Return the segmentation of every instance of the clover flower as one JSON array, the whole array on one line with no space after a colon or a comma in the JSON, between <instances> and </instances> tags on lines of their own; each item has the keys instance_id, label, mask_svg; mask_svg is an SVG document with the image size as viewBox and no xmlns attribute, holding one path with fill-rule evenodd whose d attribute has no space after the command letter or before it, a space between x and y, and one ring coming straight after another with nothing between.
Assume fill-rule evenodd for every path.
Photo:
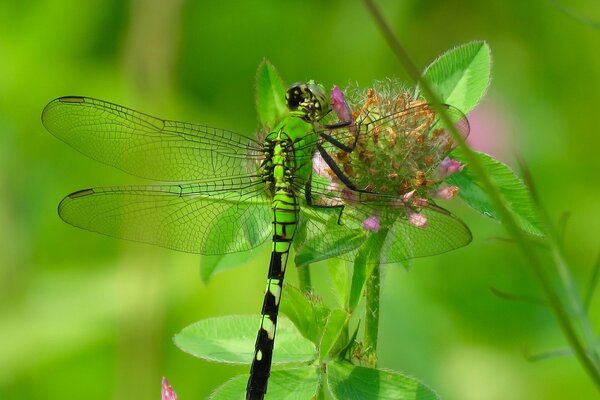
<instances>
[{"instance_id":1,"label":"clover flower","mask_svg":"<svg viewBox=\"0 0 600 400\"><path fill-rule=\"evenodd\" d=\"M336 126L327 133L345 147L324 143L326 150L346 179L362 192L373 193L389 199L391 208L402 208L408 224L424 229L427 225L427 216L420 211L429 206L435 198L451 199L459 192L457 186L443 186L444 179L449 175L462 172L462 163L447 157L455 145L449 131L430 106L423 100L414 98L411 93L392 80L381 82L366 90L350 89L346 95L335 85L331 92L332 108L341 124L348 123L345 127ZM342 195L345 186L336 174L319 155L313 160L315 172L332 183L327 188L337 191L335 195L341 203L348 202L348 195ZM386 223L386 213L379 215L371 215L362 220L362 228L376 233ZM457 124L464 116L459 112L454 114Z\"/></svg>"}]
</instances>

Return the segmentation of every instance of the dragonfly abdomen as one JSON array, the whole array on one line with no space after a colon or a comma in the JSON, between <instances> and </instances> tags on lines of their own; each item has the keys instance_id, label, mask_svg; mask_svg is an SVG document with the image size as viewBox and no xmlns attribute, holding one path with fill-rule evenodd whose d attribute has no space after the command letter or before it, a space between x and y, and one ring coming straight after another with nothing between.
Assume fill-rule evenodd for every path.
<instances>
[{"instance_id":1,"label":"dragonfly abdomen","mask_svg":"<svg viewBox=\"0 0 600 400\"><path fill-rule=\"evenodd\" d=\"M267 286L263 302L261 324L257 336L254 356L247 388L247 400L259 400L264 398L270 373L279 306L288 256L297 223L299 211L299 204L293 189L293 172L295 168L293 145L292 140L282 131L271 133L265 140L265 153L271 157L263 162L263 179L272 195L273 227L273 245L268 274Z\"/></svg>"}]
</instances>

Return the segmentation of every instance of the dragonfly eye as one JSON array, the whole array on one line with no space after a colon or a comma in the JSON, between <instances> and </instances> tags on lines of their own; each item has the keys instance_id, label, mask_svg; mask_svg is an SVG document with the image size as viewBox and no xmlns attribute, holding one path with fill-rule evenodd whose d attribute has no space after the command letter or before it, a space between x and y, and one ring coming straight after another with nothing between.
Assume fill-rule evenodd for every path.
<instances>
[{"instance_id":1,"label":"dragonfly eye","mask_svg":"<svg viewBox=\"0 0 600 400\"><path fill-rule=\"evenodd\" d=\"M317 122L330 112L331 109L327 94L322 86L311 81L308 83L295 83L286 91L286 103L289 110L296 116L308 122Z\"/></svg>"}]
</instances>

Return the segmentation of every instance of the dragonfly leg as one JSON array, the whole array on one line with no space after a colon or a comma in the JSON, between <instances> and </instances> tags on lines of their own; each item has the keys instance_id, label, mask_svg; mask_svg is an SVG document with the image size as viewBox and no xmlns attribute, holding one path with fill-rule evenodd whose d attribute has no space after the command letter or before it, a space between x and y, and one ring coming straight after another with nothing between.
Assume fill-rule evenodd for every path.
<instances>
[{"instance_id":1,"label":"dragonfly leg","mask_svg":"<svg viewBox=\"0 0 600 400\"><path fill-rule=\"evenodd\" d=\"M361 190L357 188L353 182L347 177L332 158L327 152L321 145L322 144L317 144L317 148L323 159L340 180L351 190L361 192Z\"/></svg>"},{"instance_id":2,"label":"dragonfly leg","mask_svg":"<svg viewBox=\"0 0 600 400\"><path fill-rule=\"evenodd\" d=\"M312 188L311 184L312 180L311 176L305 184L305 188L304 192L305 196L305 200L308 206L316 208L339 209L338 224L342 225L341 224L341 218L345 205L333 205L317 204L313 202L312 195Z\"/></svg>"},{"instance_id":3,"label":"dragonfly leg","mask_svg":"<svg viewBox=\"0 0 600 400\"><path fill-rule=\"evenodd\" d=\"M333 137L332 135L322 132L319 135L325 140L342 150L346 152L352 152L356 146L356 144L358 140L358 132L359 131L355 130L354 135L354 139L351 145L347 145L342 143L338 140Z\"/></svg>"}]
</instances>

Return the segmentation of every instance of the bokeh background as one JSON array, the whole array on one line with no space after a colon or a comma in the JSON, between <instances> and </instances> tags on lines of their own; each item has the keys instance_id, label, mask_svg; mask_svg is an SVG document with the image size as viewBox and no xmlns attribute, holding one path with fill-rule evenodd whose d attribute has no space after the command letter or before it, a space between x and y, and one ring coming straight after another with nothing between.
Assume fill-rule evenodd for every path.
<instances>
[{"instance_id":1,"label":"bokeh background","mask_svg":"<svg viewBox=\"0 0 600 400\"><path fill-rule=\"evenodd\" d=\"M53 137L40 124L40 112L47 102L61 95L79 94L110 100L158 116L211 125L252 134L257 125L254 103L254 73L263 56L271 60L288 83L314 78L327 85L355 82L363 86L387 77L407 78L360 1L235 1L87 0L0 1L0 400L75 399L158 399L161 375L169 378L182 399L202 399L228 378L247 369L203 362L177 350L171 336L187 325L205 317L260 311L269 246L232 261L239 264L204 284L200 279L200 257L108 238L72 228L58 218L55 207L65 194L89 186L136 183L140 180L88 159ZM571 215L566 231L566 250L579 286L585 286L600 245L600 181L599 172L600 40L598 0L568 0L568 11L555 1L383 0L379 4L419 67L423 68L448 48L476 39L487 40L493 52L493 80L485 101L471 115L473 144L514 167L517 155L528 162L544 203L554 217L568 210ZM595 399L599 395L572 356L531 363L522 354L565 347L565 341L547 307L494 297L490 287L532 297L542 296L537 282L511 243L497 239L505 236L502 227L459 204L448 206L468 223L474 234L473 244L452 253L413 262L409 272L397 266L386 268L381 319L380 366L399 370L421 379L447 400L527 399ZM325 275L314 265L318 286L326 293ZM598 296L592 306L592 320L599 322Z\"/></svg>"}]
</instances>

